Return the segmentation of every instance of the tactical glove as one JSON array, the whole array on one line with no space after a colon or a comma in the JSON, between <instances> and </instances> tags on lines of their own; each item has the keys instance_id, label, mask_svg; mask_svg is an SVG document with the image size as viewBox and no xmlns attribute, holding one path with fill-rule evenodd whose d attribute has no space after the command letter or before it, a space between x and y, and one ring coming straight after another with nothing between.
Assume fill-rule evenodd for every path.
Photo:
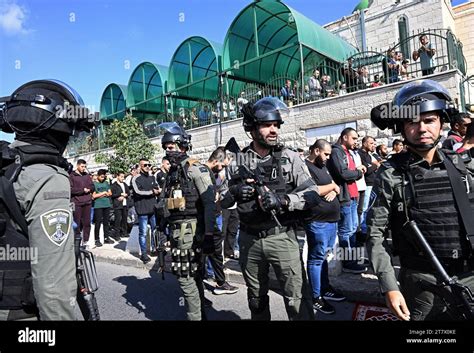
<instances>
[{"instance_id":1,"label":"tactical glove","mask_svg":"<svg viewBox=\"0 0 474 353\"><path fill-rule=\"evenodd\" d=\"M229 188L229 192L231 193L235 201L245 202L251 200L254 196L254 189L252 186L244 184L239 184L241 185L235 185Z\"/></svg>"},{"instance_id":2,"label":"tactical glove","mask_svg":"<svg viewBox=\"0 0 474 353\"><path fill-rule=\"evenodd\" d=\"M264 211L268 212L272 210L275 210L276 212L280 212L287 208L288 206L288 201L285 197L281 197L276 194L272 192L266 192L263 196L261 202L262 200L262 207Z\"/></svg>"}]
</instances>

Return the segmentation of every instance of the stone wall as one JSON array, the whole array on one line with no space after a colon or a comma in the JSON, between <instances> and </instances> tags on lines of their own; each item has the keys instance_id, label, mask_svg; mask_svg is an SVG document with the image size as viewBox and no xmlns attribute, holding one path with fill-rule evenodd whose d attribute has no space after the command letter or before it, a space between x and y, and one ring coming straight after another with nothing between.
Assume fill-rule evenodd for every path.
<instances>
[{"instance_id":1,"label":"stone wall","mask_svg":"<svg viewBox=\"0 0 474 353\"><path fill-rule=\"evenodd\" d=\"M291 108L290 116L283 124L280 133L281 142L290 147L306 147L313 143L316 138L307 138L306 134L309 129L334 125L347 122L356 122L358 131L362 137L368 134L377 138L379 143L388 143L391 147L391 142L394 138L389 131L381 131L374 127L369 119L371 110L374 106L391 100L404 83L398 83L356 92L341 96L304 104ZM193 150L191 154L197 158L205 161L213 150L220 145L224 145L231 137L235 137L241 147L245 146L250 142L250 138L245 133L242 126L242 119L224 122L221 127L217 124L196 128L189 131L192 136ZM455 99L459 99L459 84L461 77L455 69L431 76L431 78L439 82L447 88ZM91 171L102 167L94 162L94 154L90 153L69 160L73 163L80 158L85 159ZM330 136L316 136L320 138L324 138L334 142L338 134ZM158 162L163 155L162 151L155 156ZM155 138L151 141L156 144L160 143L160 138Z\"/></svg>"},{"instance_id":2,"label":"stone wall","mask_svg":"<svg viewBox=\"0 0 474 353\"><path fill-rule=\"evenodd\" d=\"M348 94L341 97L332 98L319 102L302 105L294 108L293 112L296 117L295 122L295 129L306 131L310 129L350 122L356 122L357 130L361 137L368 135L375 137L378 142L390 145L394 138L390 130L386 130L382 131L376 128L370 121L370 112L372 108L382 103L392 100L394 96L398 91L406 82L401 82L395 84L369 89ZM429 77L439 82L448 89L454 99L459 101L459 84L461 77L456 70L452 70L443 73L434 75ZM337 141L339 134L317 136L317 138L323 138L333 142ZM311 145L316 138L313 138L302 141L307 145Z\"/></svg>"},{"instance_id":3,"label":"stone wall","mask_svg":"<svg viewBox=\"0 0 474 353\"><path fill-rule=\"evenodd\" d=\"M441 8L443 17L443 28L451 29L452 32L456 34L457 30L455 18L455 13L453 10L450 0L442 0L441 4Z\"/></svg>"},{"instance_id":4,"label":"stone wall","mask_svg":"<svg viewBox=\"0 0 474 353\"><path fill-rule=\"evenodd\" d=\"M366 12L365 17L366 35L368 48L372 48L380 50L386 50L390 46L399 42L398 19L402 16L406 16L408 23L408 29L409 33L421 31L429 28L434 29L438 29L451 27L454 32L454 21L446 6L451 6L445 3L446 0L426 0L402 1L398 4L395 4L394 0L375 0L371 7ZM352 44L361 46L359 18L359 14L354 14L330 23L324 26L328 30L340 36ZM356 41L353 39L356 35Z\"/></svg>"},{"instance_id":5,"label":"stone wall","mask_svg":"<svg viewBox=\"0 0 474 353\"><path fill-rule=\"evenodd\" d=\"M463 50L467 63L467 69L468 75L474 75L474 1L470 1L470 2L454 7L456 27L456 35L459 40L463 43Z\"/></svg>"}]
</instances>

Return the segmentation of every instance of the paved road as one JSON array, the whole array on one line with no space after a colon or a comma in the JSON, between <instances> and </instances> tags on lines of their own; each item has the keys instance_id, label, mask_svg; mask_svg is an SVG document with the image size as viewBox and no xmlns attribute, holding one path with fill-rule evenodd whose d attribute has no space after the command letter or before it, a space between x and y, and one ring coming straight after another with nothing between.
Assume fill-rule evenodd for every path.
<instances>
[{"instance_id":1,"label":"paved road","mask_svg":"<svg viewBox=\"0 0 474 353\"><path fill-rule=\"evenodd\" d=\"M165 281L161 281L161 275L153 271L124 266L98 262L96 263L100 286L97 297L102 320L185 320L186 316L183 299L175 276L166 273ZM209 320L250 320L250 313L247 305L245 285L235 284L240 288L239 292L233 295L214 295L207 290L205 296L213 302L213 307L207 310ZM347 302L335 303L337 314L331 315L317 314L317 320L351 320L354 304ZM282 297L278 293L270 291L270 303L273 320L287 320Z\"/></svg>"}]
</instances>

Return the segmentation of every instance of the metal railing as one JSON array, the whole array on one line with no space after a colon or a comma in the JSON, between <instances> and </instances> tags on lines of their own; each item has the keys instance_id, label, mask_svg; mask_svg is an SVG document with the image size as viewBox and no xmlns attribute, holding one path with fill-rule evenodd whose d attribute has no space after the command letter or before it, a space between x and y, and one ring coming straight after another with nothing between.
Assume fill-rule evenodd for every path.
<instances>
[{"instance_id":1,"label":"metal railing","mask_svg":"<svg viewBox=\"0 0 474 353\"><path fill-rule=\"evenodd\" d=\"M464 76L466 72L466 62L462 50L462 43L457 40L450 30L429 29L414 33L409 37L390 48L384 53L373 50L358 53L348 58L343 68L343 79L349 92L374 87L385 84L389 84L421 77L457 68ZM411 50L408 58L407 51Z\"/></svg>"},{"instance_id":2,"label":"metal railing","mask_svg":"<svg viewBox=\"0 0 474 353\"><path fill-rule=\"evenodd\" d=\"M277 74L266 82L240 82L238 93L230 94L228 88L227 73L222 73L217 96L211 99L199 100L179 96L179 90L163 98L168 111L160 113L142 113L138 107L133 113L143 124L145 134L149 137L157 137L163 133L158 127L160 123L167 121L175 121L186 129L190 129L240 118L243 104L256 101L261 98L269 96L281 98L289 106L338 96L353 92L407 80L453 69L459 70L462 75L466 75L467 65L463 53L462 44L449 29L428 29L413 34L384 52L373 49L350 56L342 63L338 63L316 54L307 56L304 62L303 75L294 76L283 73ZM107 147L102 127L89 136L78 138L69 145L67 150L74 154L88 153ZM461 103L473 105L471 98L474 93L474 78L470 77L461 84L461 90L465 93ZM215 81L215 75L208 78Z\"/></svg>"}]
</instances>

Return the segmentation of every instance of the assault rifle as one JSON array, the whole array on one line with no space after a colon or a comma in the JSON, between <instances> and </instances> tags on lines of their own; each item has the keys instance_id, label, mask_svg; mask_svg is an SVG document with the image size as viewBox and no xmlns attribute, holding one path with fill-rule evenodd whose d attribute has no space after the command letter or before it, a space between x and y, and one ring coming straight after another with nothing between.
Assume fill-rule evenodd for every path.
<instances>
[{"instance_id":1,"label":"assault rifle","mask_svg":"<svg viewBox=\"0 0 474 353\"><path fill-rule=\"evenodd\" d=\"M94 256L91 252L81 247L80 246L81 238L80 234L75 239L76 271L76 275L78 286L77 301L81 312L85 321L99 321L100 317L97 302L94 294L98 288L98 282Z\"/></svg>"},{"instance_id":2,"label":"assault rifle","mask_svg":"<svg viewBox=\"0 0 474 353\"><path fill-rule=\"evenodd\" d=\"M245 163L241 163L238 167L238 172L240 176L244 181L247 179L253 179L255 184L255 188L257 195L261 198L268 192L265 188L263 180L264 173L261 168L257 168L252 171ZM224 148L224 149L229 151L236 155L240 155L241 151L234 137L232 137L227 143ZM272 217L279 227L283 227L282 226L277 217L275 209L268 211L271 213Z\"/></svg>"},{"instance_id":3,"label":"assault rifle","mask_svg":"<svg viewBox=\"0 0 474 353\"><path fill-rule=\"evenodd\" d=\"M431 264L435 271L435 276L438 280L437 284L428 283L427 281L422 282L425 287L443 299L454 319L461 320L474 320L474 296L470 288L458 282L456 277L450 277L426 240L414 220L405 223L404 230L409 235L417 248L422 251L425 257Z\"/></svg>"}]
</instances>

